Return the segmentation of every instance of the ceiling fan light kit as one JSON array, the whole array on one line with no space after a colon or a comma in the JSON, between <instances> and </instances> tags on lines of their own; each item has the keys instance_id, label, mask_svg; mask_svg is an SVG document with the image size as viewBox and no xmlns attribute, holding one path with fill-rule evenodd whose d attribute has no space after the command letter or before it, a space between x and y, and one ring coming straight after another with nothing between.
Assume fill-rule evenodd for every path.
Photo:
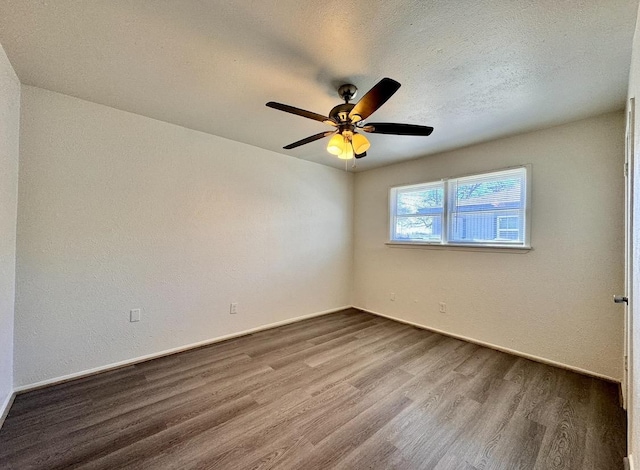
<instances>
[{"instance_id":1,"label":"ceiling fan light kit","mask_svg":"<svg viewBox=\"0 0 640 470\"><path fill-rule=\"evenodd\" d=\"M366 119L384 104L402 86L396 81L389 78L383 78L355 104L349 102L357 95L358 89L354 84L345 84L339 87L338 93L345 102L334 107L327 116L276 102L265 103L268 107L322 122L331 126L336 129L314 135L285 146L284 149L292 149L323 138L332 135L327 146L327 151L341 159L345 160L364 157L371 144L366 137L357 131L372 133L401 135L428 136L433 132L433 127L408 124L384 123L363 123Z\"/></svg>"},{"instance_id":2,"label":"ceiling fan light kit","mask_svg":"<svg viewBox=\"0 0 640 470\"><path fill-rule=\"evenodd\" d=\"M338 133L334 134L327 146L327 151L331 154L335 155L339 158L345 160L350 160L356 155L363 155L370 146L369 141L361 134L355 134L349 131L345 131L342 134Z\"/></svg>"},{"instance_id":3,"label":"ceiling fan light kit","mask_svg":"<svg viewBox=\"0 0 640 470\"><path fill-rule=\"evenodd\" d=\"M366 137L361 134L357 133L353 135L352 142L353 147L356 154L362 154L367 151L370 147L370 143Z\"/></svg>"},{"instance_id":4,"label":"ceiling fan light kit","mask_svg":"<svg viewBox=\"0 0 640 470\"><path fill-rule=\"evenodd\" d=\"M344 138L341 134L335 134L329 141L327 146L327 150L329 153L337 156L341 154L344 150L345 145Z\"/></svg>"}]
</instances>

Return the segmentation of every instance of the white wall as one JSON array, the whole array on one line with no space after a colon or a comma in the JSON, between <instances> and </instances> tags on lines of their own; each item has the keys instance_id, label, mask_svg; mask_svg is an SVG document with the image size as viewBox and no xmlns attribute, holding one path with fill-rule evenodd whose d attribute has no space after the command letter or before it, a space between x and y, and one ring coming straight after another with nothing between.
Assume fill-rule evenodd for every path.
<instances>
[{"instance_id":1,"label":"white wall","mask_svg":"<svg viewBox=\"0 0 640 470\"><path fill-rule=\"evenodd\" d=\"M640 12L639 10L633 45L628 97L636 99L635 126L634 133L635 137L633 171L634 188L633 197L633 228L632 243L633 257L632 292L628 292L631 298L632 313L630 373L631 395L628 411L629 421L628 453L636 469L640 466L639 456L640 450L640 411L637 406L640 402L640 299L638 295L640 291L640 109L640 70Z\"/></svg>"},{"instance_id":2,"label":"white wall","mask_svg":"<svg viewBox=\"0 0 640 470\"><path fill-rule=\"evenodd\" d=\"M355 179L355 213L352 175L253 147L33 87L23 85L15 353L15 386L22 386L295 317L351 304L352 223L355 219L354 305L613 378L621 378L622 314L609 297L622 289L622 208L623 114L615 113L358 174ZM533 163L533 251L523 254L392 248L384 245L388 230L387 211L388 187L520 164ZM129 308L143 309L143 322L128 323ZM229 302L240 302L240 314L228 315ZM448 314L438 314L438 301L447 301ZM388 293L396 292L396 302L390 302Z\"/></svg>"},{"instance_id":3,"label":"white wall","mask_svg":"<svg viewBox=\"0 0 640 470\"><path fill-rule=\"evenodd\" d=\"M353 175L338 170L30 86L23 86L21 131L15 355L15 384L21 386L311 313L351 305L352 265ZM142 322L129 323L129 309L142 308ZM229 315L229 303L239 302L239 314Z\"/></svg>"},{"instance_id":4,"label":"white wall","mask_svg":"<svg viewBox=\"0 0 640 470\"><path fill-rule=\"evenodd\" d=\"M615 379L621 379L623 310L612 303L610 295L621 292L623 284L623 209L624 116L618 112L560 126L491 142L357 174L355 189L355 281L354 304L359 307L606 376ZM388 190L390 186L436 180L445 177L496 169L527 163L532 164L532 251L519 254L388 247L384 244L388 237ZM438 301L446 301L448 314L439 313ZM396 293L396 301L390 301L390 292Z\"/></svg>"},{"instance_id":5,"label":"white wall","mask_svg":"<svg viewBox=\"0 0 640 470\"><path fill-rule=\"evenodd\" d=\"M3 50L0 45L0 417L13 390L13 353L16 244L16 223L18 172L20 110L20 83Z\"/></svg>"}]
</instances>

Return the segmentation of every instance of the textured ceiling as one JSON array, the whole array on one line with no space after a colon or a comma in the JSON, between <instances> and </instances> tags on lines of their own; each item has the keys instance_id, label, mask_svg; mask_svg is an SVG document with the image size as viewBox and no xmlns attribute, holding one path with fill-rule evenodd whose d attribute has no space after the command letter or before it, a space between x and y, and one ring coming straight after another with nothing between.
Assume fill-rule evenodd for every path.
<instances>
[{"instance_id":1,"label":"textured ceiling","mask_svg":"<svg viewBox=\"0 0 640 470\"><path fill-rule=\"evenodd\" d=\"M434 125L432 137L369 135L372 145L368 157L357 162L361 170L622 108L626 94L637 0L590 0L371 1L259 0L244 1L0 0L0 40L22 82L323 164L344 167L344 163L325 152L326 141L318 141L290 152L281 146L327 129L323 124L264 107L270 99L324 114L340 101L335 90L343 82L353 82L362 94L385 75L403 83L399 91L369 120Z\"/></svg>"}]
</instances>

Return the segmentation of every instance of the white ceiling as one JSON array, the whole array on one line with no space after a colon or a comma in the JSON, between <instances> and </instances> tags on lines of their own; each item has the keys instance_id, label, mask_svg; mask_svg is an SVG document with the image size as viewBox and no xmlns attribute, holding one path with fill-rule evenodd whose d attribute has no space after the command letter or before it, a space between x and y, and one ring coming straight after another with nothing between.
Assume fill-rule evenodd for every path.
<instances>
[{"instance_id":1,"label":"white ceiling","mask_svg":"<svg viewBox=\"0 0 640 470\"><path fill-rule=\"evenodd\" d=\"M368 157L357 162L361 170L619 109L624 106L638 0L443 0L371 1L261 0L227 1L55 0L0 0L0 40L22 82L312 161L343 168L345 164L326 152L324 139L288 152L282 146L329 128L323 124L264 107L270 99L324 114L340 102L335 89L344 82L355 83L361 95L385 75L403 83L398 93L368 120L432 125L436 128L431 137L369 135L372 145Z\"/></svg>"}]
</instances>

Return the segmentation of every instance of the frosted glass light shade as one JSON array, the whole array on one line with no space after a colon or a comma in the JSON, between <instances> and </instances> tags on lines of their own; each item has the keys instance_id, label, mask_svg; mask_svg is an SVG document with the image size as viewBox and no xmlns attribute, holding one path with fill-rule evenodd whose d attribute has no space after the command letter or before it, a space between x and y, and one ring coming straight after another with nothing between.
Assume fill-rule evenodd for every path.
<instances>
[{"instance_id":1,"label":"frosted glass light shade","mask_svg":"<svg viewBox=\"0 0 640 470\"><path fill-rule=\"evenodd\" d=\"M356 154L361 154L367 151L370 147L370 143L366 137L361 134L354 134L352 140L353 148Z\"/></svg>"},{"instance_id":2,"label":"frosted glass light shade","mask_svg":"<svg viewBox=\"0 0 640 470\"><path fill-rule=\"evenodd\" d=\"M345 146L344 137L340 134L335 134L329 141L327 147L328 152L334 155L340 155L343 151Z\"/></svg>"},{"instance_id":3,"label":"frosted glass light shade","mask_svg":"<svg viewBox=\"0 0 640 470\"><path fill-rule=\"evenodd\" d=\"M349 160L353 158L354 158L354 151L352 146L350 142L346 139L344 141L344 151L338 155L338 158L345 160Z\"/></svg>"}]
</instances>

